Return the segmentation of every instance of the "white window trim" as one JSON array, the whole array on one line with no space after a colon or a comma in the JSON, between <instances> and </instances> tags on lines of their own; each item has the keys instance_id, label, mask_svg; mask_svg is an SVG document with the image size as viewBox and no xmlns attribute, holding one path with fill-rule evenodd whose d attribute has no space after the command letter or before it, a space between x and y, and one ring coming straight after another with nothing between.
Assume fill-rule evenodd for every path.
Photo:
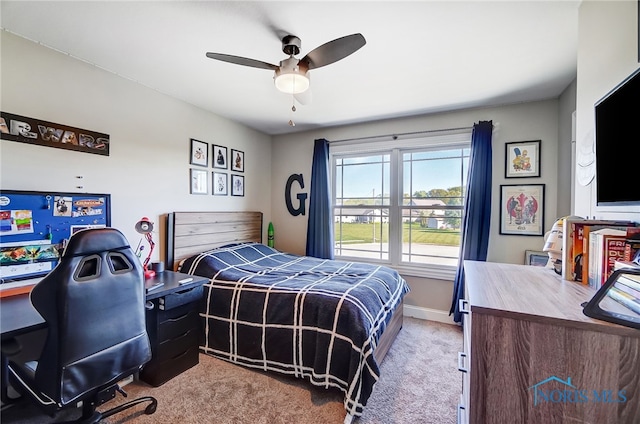
<instances>
[{"instance_id":1,"label":"white window trim","mask_svg":"<svg viewBox=\"0 0 640 424\"><path fill-rule=\"evenodd\" d=\"M390 163L390 193L391 199L398 199L398 193L401 189L403 168L400 159L400 152L416 149L470 148L471 132L465 131L460 133L439 135L391 141L365 140L361 140L350 142L343 142L330 145L332 204L335 200L336 156L342 157L381 153L391 154ZM342 260L367 262L383 264L396 270L403 275L450 281L454 281L457 266L451 265L425 264L413 264L400 261L402 256L400 237L402 237L399 226L401 221L398 216L402 208L389 205L389 260L387 261L346 256L338 256Z\"/></svg>"}]
</instances>

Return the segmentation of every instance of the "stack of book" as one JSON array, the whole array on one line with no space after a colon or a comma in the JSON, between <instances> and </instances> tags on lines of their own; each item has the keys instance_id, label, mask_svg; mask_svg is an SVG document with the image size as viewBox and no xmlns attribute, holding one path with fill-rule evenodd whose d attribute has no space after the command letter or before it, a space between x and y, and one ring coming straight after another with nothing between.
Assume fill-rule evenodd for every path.
<instances>
[{"instance_id":1,"label":"stack of book","mask_svg":"<svg viewBox=\"0 0 640 424\"><path fill-rule=\"evenodd\" d=\"M589 238L589 254L591 258L588 268L588 285L598 290L613 272L616 260L623 259L625 247L626 231L613 228L604 228L590 233Z\"/></svg>"},{"instance_id":2,"label":"stack of book","mask_svg":"<svg viewBox=\"0 0 640 424\"><path fill-rule=\"evenodd\" d=\"M600 288L613 271L615 261L624 259L627 246L627 233L640 231L636 224L630 221L590 220L573 217L565 218L563 229L563 246L562 277L567 280L580 282L596 289Z\"/></svg>"},{"instance_id":3,"label":"stack of book","mask_svg":"<svg viewBox=\"0 0 640 424\"><path fill-rule=\"evenodd\" d=\"M638 315L640 315L640 275L634 274L621 274L607 292L608 296L624 306Z\"/></svg>"},{"instance_id":4,"label":"stack of book","mask_svg":"<svg viewBox=\"0 0 640 424\"><path fill-rule=\"evenodd\" d=\"M632 261L638 257L640 250L640 225L635 227L627 227L626 242L624 256L624 261Z\"/></svg>"}]
</instances>

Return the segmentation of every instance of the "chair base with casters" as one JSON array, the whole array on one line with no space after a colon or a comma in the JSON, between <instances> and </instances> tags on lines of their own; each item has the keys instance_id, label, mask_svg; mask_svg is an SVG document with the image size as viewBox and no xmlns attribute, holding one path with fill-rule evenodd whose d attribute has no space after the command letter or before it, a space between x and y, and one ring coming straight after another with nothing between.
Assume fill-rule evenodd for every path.
<instances>
[{"instance_id":1,"label":"chair base with casters","mask_svg":"<svg viewBox=\"0 0 640 424\"><path fill-rule=\"evenodd\" d=\"M116 383L115 383L90 396L85 398L82 402L82 413L80 417L74 420L59 422L56 424L98 424L101 420L148 401L149 403L144 410L144 414L149 415L155 413L157 406L157 401L154 397L148 396L140 397L116 406L104 412L97 411L96 408L116 397L116 392L119 392L122 396L127 397L127 393ZM42 409L44 413L52 417L64 409L71 409L70 405L61 406L53 402L44 395L33 392L25 383L21 375L23 370L18 372L10 366L9 369L9 378L12 387L16 389L21 396L19 398L11 399L12 403L22 401L26 398L31 398Z\"/></svg>"},{"instance_id":2,"label":"chair base with casters","mask_svg":"<svg viewBox=\"0 0 640 424\"><path fill-rule=\"evenodd\" d=\"M116 390L126 397L127 395L118 385L114 385L97 394L95 400L83 402L81 417L76 420L57 424L97 424L102 420L113 415L135 406L144 402L150 402L143 411L148 415L155 413L157 406L157 401L155 398L148 396L137 398L103 412L96 411L96 408L102 404L114 398Z\"/></svg>"}]
</instances>

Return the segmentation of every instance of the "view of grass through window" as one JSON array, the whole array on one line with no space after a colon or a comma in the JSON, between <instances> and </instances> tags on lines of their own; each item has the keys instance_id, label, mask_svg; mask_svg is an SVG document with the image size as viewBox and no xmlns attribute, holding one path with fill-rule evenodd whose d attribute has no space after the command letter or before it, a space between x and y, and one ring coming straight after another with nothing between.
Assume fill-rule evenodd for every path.
<instances>
[{"instance_id":1,"label":"view of grass through window","mask_svg":"<svg viewBox=\"0 0 640 424\"><path fill-rule=\"evenodd\" d=\"M460 246L460 229L433 229L427 228L419 223L403 223L403 242L409 242L408 230L411 227L413 235L411 241L415 243L433 244L447 246ZM382 233L382 242L388 242L388 224L383 222L381 230L379 223L365 223L361 224L347 223L341 225L336 223L336 230L340 231L342 243L356 242L369 243L375 243L380 241L379 235L375 235Z\"/></svg>"}]
</instances>

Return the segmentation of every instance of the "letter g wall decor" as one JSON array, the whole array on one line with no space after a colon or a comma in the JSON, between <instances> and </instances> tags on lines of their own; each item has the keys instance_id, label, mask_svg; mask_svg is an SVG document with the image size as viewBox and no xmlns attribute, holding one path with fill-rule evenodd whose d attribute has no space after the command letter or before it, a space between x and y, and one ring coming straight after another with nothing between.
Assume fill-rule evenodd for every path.
<instances>
[{"instance_id":1,"label":"letter g wall decor","mask_svg":"<svg viewBox=\"0 0 640 424\"><path fill-rule=\"evenodd\" d=\"M294 216L301 215L305 215L305 202L307 197L307 193L298 193L296 196L298 200L298 204L297 208L294 208L291 197L291 191L293 182L298 182L301 189L305 189L304 188L303 174L292 174L288 179L286 184L285 191L285 200L287 208L290 214Z\"/></svg>"}]
</instances>

